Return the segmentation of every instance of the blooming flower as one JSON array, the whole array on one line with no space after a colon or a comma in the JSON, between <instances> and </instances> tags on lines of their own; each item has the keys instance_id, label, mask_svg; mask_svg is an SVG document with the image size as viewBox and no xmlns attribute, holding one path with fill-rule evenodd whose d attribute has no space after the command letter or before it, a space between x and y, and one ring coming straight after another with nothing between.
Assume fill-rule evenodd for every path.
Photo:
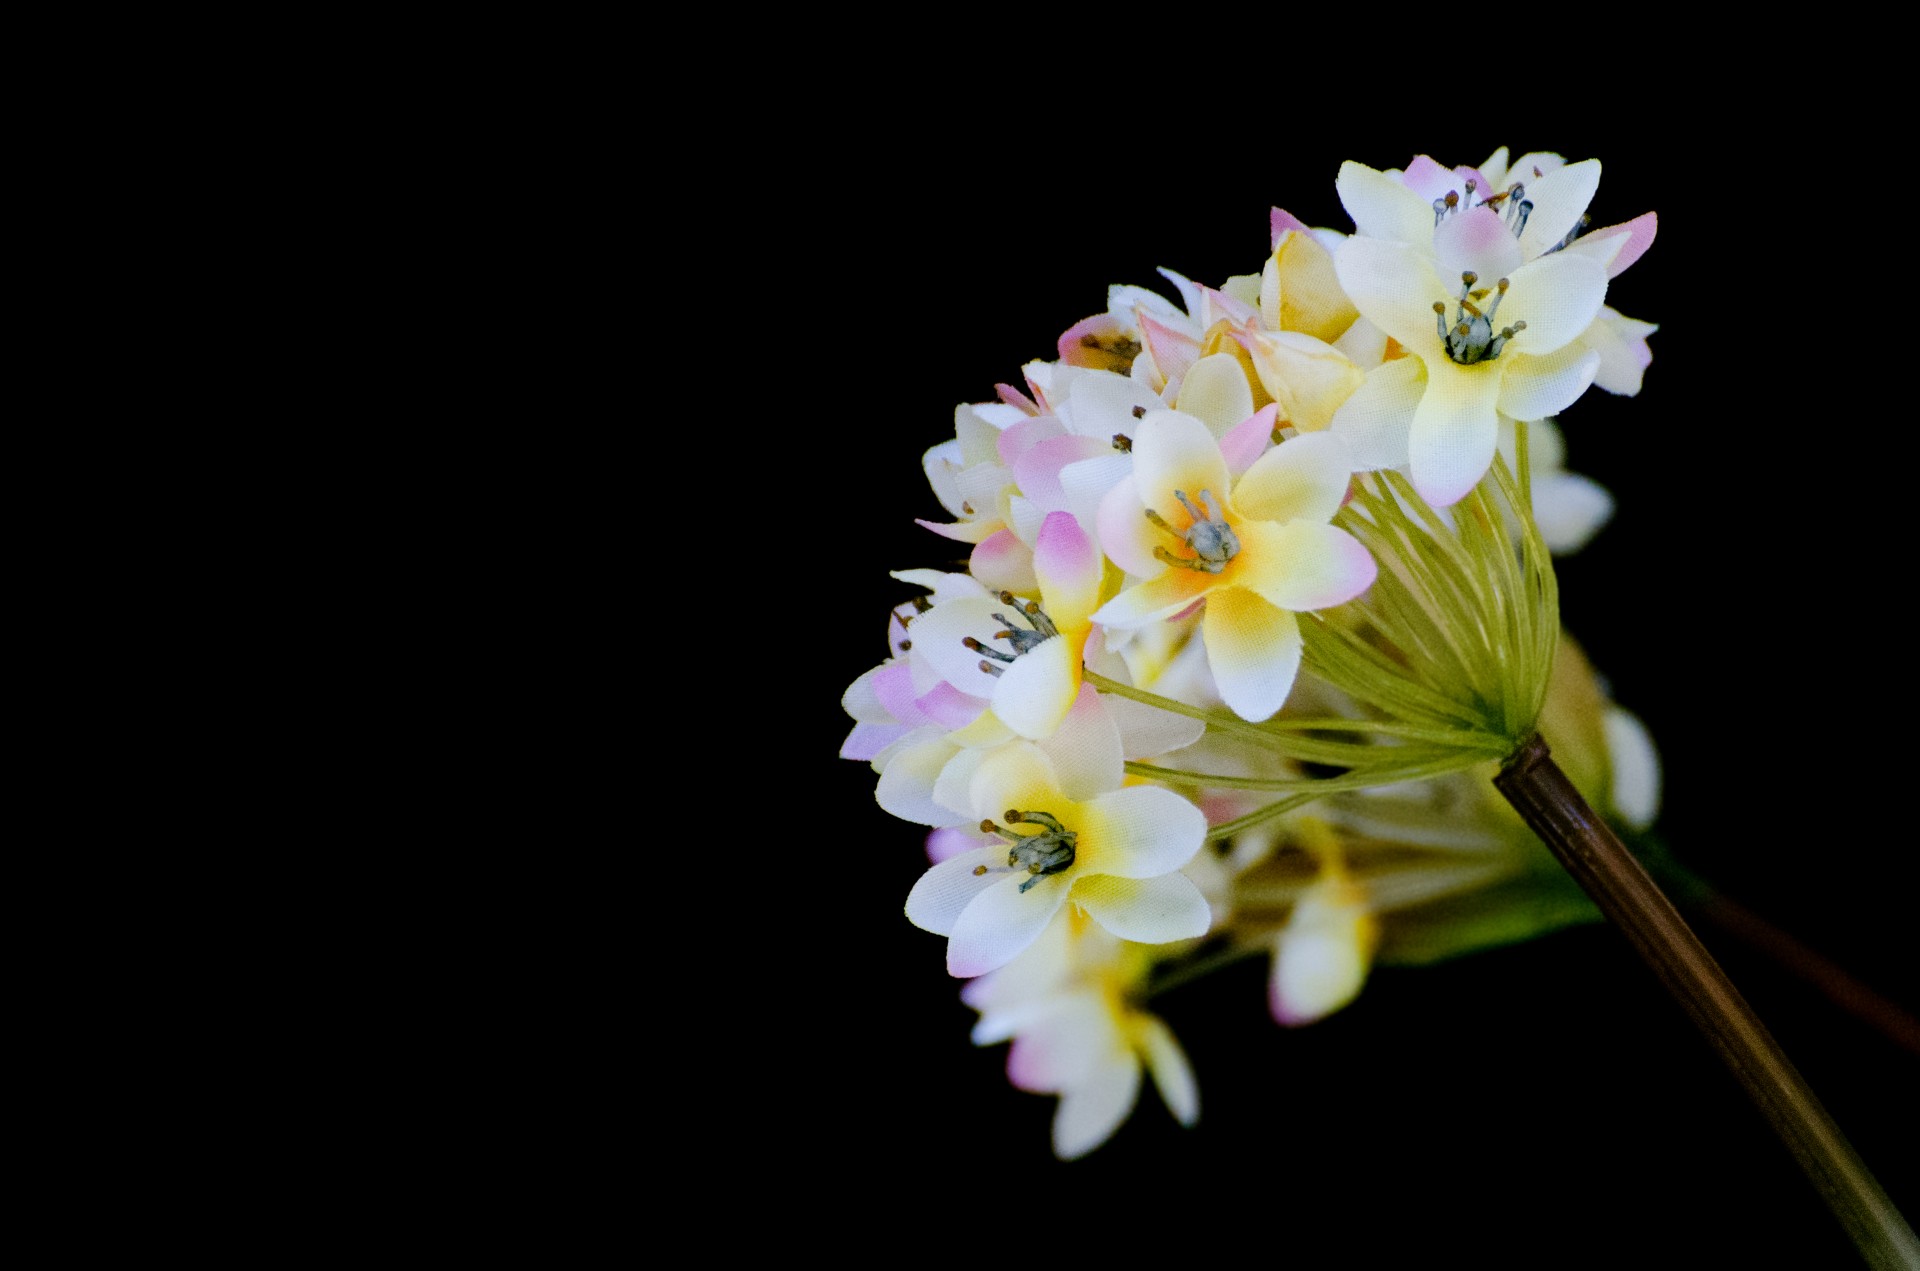
<instances>
[{"instance_id":1,"label":"blooming flower","mask_svg":"<svg viewBox=\"0 0 1920 1271\"><path fill-rule=\"evenodd\" d=\"M1162 943L1204 935L1209 923L1208 905L1196 887L1176 871L1197 852L1206 833L1205 818L1193 804L1162 787L1122 787L1124 775L1119 732L1088 687L1075 707L1081 729L1079 744L1058 746L1052 756L1029 741L1014 741L984 754L971 774L969 793L982 832L1002 841L949 857L926 871L907 898L906 915L921 928L949 937L948 971L966 978L999 968L1031 944L1069 901L1113 934L1144 943Z\"/></svg>"},{"instance_id":2,"label":"blooming flower","mask_svg":"<svg viewBox=\"0 0 1920 1271\"><path fill-rule=\"evenodd\" d=\"M1595 376L1601 356L1576 342L1600 311L1608 283L1604 266L1587 257L1558 253L1521 263L1519 246L1497 222L1472 254L1488 272L1464 268L1449 285L1428 255L1407 243L1356 237L1343 244L1336 261L1341 281L1360 311L1411 355L1382 365L1346 402L1333 421L1333 431L1350 441L1363 467L1410 465L1411 480L1424 499L1438 507L1458 502L1491 466L1502 416L1531 421L1557 413L1578 398Z\"/></svg>"},{"instance_id":3,"label":"blooming flower","mask_svg":"<svg viewBox=\"0 0 1920 1271\"><path fill-rule=\"evenodd\" d=\"M1345 445L1329 434L1301 435L1262 454L1236 481L1214 435L1197 418L1171 411L1147 414L1134 442L1134 474L1114 488L1100 508L1101 538L1109 556L1142 581L1110 600L1093 615L1094 621L1119 628L1144 626L1167 619L1204 600L1202 639L1222 700L1241 717L1258 721L1272 716L1286 700L1300 662L1301 638L1295 614L1343 603L1371 586L1377 568L1370 554L1345 531L1324 523L1340 508L1351 474Z\"/></svg>"}]
</instances>

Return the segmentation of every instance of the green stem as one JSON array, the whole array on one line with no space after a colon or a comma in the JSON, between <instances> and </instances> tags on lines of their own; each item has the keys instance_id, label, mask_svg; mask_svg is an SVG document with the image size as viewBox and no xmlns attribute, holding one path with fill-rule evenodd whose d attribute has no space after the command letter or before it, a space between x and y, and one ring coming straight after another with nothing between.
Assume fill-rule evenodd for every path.
<instances>
[{"instance_id":1,"label":"green stem","mask_svg":"<svg viewBox=\"0 0 1920 1271\"><path fill-rule=\"evenodd\" d=\"M1547 745L1535 735L1522 744L1495 779L1495 784L1602 911L1618 927L1721 1056L1790 1151L1871 1267L1907 1271L1920 1266L1920 1241L1761 1022L1652 879L1551 759Z\"/></svg>"}]
</instances>

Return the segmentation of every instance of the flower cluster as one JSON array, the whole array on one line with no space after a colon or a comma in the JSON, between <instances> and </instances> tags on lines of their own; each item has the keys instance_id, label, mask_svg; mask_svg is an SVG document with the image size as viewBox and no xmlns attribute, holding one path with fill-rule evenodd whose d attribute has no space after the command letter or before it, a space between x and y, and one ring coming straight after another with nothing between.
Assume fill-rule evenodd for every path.
<instances>
[{"instance_id":1,"label":"flower cluster","mask_svg":"<svg viewBox=\"0 0 1920 1271\"><path fill-rule=\"evenodd\" d=\"M1605 307L1607 283L1651 243L1654 216L1588 231L1600 164L1500 150L1477 167L1447 168L1422 155L1400 171L1344 164L1336 184L1355 231L1312 228L1276 208L1267 257L1257 270L1210 287L1163 270L1179 299L1123 285L992 401L959 406L952 437L925 452L925 474L950 519L922 525L971 549L966 571L908 570L893 575L920 592L891 615L890 656L849 687L843 705L856 722L840 753L873 765L881 807L927 829L932 864L904 901L908 920L947 940L947 965L980 1015L976 1042L1009 1041L1013 1083L1060 1096L1054 1149L1075 1157L1101 1144L1133 1109L1146 1072L1183 1124L1199 1115L1193 1070L1148 1000L1196 968L1241 955L1269 957L1272 1016L1287 1026L1319 1019L1354 999L1375 960L1426 961L1591 917L1593 909L1485 780L1525 728L1548 734L1578 780L1630 824L1651 818L1657 769L1642 730L1605 701L1595 676L1559 631L1548 551L1578 548L1612 510L1604 489L1565 470L1553 417L1590 387L1637 393L1653 328Z\"/></svg>"}]
</instances>

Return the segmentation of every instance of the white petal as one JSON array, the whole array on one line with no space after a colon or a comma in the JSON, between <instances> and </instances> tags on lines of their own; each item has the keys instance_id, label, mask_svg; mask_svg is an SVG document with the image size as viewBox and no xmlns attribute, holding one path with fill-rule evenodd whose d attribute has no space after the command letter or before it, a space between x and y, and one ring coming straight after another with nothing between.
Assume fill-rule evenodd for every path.
<instances>
[{"instance_id":1,"label":"white petal","mask_svg":"<svg viewBox=\"0 0 1920 1271\"><path fill-rule=\"evenodd\" d=\"M1255 334L1248 342L1248 351L1261 384L1278 403L1282 417L1301 432L1317 432L1325 429L1339 407L1362 383L1365 375L1339 348L1303 333L1281 331Z\"/></svg>"},{"instance_id":2,"label":"white petal","mask_svg":"<svg viewBox=\"0 0 1920 1271\"><path fill-rule=\"evenodd\" d=\"M935 606L915 618L910 629L914 653L921 655L946 682L968 694L986 699L994 697L998 682L995 676L980 669L981 661L992 661L962 643L969 637L1001 653L1011 652L1009 643L993 639L995 632L1007 628L991 616L996 612L1004 613L1008 607L1000 601L984 598L961 598Z\"/></svg>"},{"instance_id":3,"label":"white petal","mask_svg":"<svg viewBox=\"0 0 1920 1271\"><path fill-rule=\"evenodd\" d=\"M972 780L987 752L980 749L962 748L943 766L935 782L932 796L935 803L951 812L948 823L957 825L970 820L972 812L971 793Z\"/></svg>"},{"instance_id":4,"label":"white petal","mask_svg":"<svg viewBox=\"0 0 1920 1271\"><path fill-rule=\"evenodd\" d=\"M1343 205L1355 222L1357 233L1369 238L1394 240L1423 246L1431 242L1433 214L1430 202L1392 177L1353 161L1343 163L1336 180L1336 189Z\"/></svg>"},{"instance_id":5,"label":"white petal","mask_svg":"<svg viewBox=\"0 0 1920 1271\"><path fill-rule=\"evenodd\" d=\"M1080 808L1081 829L1088 842L1085 867L1105 876L1139 880L1171 875L1198 853L1207 830L1206 817L1190 800L1163 787L1142 785L1102 793L1084 802ZM1092 885L1092 877L1075 886L1075 899L1081 898L1080 888Z\"/></svg>"},{"instance_id":6,"label":"white petal","mask_svg":"<svg viewBox=\"0 0 1920 1271\"><path fill-rule=\"evenodd\" d=\"M1145 1051L1145 1062L1163 1101L1181 1125L1190 1127L1197 1123L1200 1109L1197 1083L1189 1061L1170 1029L1159 1018L1147 1017L1139 1022L1140 1039Z\"/></svg>"},{"instance_id":7,"label":"white petal","mask_svg":"<svg viewBox=\"0 0 1920 1271\"><path fill-rule=\"evenodd\" d=\"M1560 556L1570 554L1582 548L1608 520L1614 509L1614 499L1604 487L1592 479L1576 474L1561 473L1545 478L1535 476L1531 482L1535 522L1550 552Z\"/></svg>"},{"instance_id":8,"label":"white petal","mask_svg":"<svg viewBox=\"0 0 1920 1271\"><path fill-rule=\"evenodd\" d=\"M1592 382L1600 363L1600 354L1576 341L1551 354L1537 357L1509 350L1500 359L1513 359L1502 381L1497 407L1500 413L1517 420L1539 420L1558 413L1578 399Z\"/></svg>"},{"instance_id":9,"label":"white petal","mask_svg":"<svg viewBox=\"0 0 1920 1271\"><path fill-rule=\"evenodd\" d=\"M1107 1141L1130 1114L1137 1100L1140 1083L1140 1065L1129 1051L1101 1066L1085 1081L1063 1092L1053 1123L1052 1134L1054 1152L1061 1160L1071 1160L1083 1156Z\"/></svg>"},{"instance_id":10,"label":"white petal","mask_svg":"<svg viewBox=\"0 0 1920 1271\"><path fill-rule=\"evenodd\" d=\"M955 921L949 943L947 962L949 973L959 978L980 975L1004 965L1036 940L1066 900L1071 884L1070 876L991 876L999 880L978 894ZM1019 891L1026 882L1035 883L1026 893Z\"/></svg>"},{"instance_id":11,"label":"white petal","mask_svg":"<svg viewBox=\"0 0 1920 1271\"><path fill-rule=\"evenodd\" d=\"M1183 413L1162 410L1145 415L1133 439L1134 481L1144 508L1151 508L1177 528L1183 528L1189 520L1174 492L1183 491L1198 504L1200 491L1209 489L1222 497L1231 488L1230 477L1216 438L1203 421Z\"/></svg>"},{"instance_id":12,"label":"white petal","mask_svg":"<svg viewBox=\"0 0 1920 1271\"><path fill-rule=\"evenodd\" d=\"M1642 829L1654 822L1659 810L1661 777L1659 760L1649 732L1636 715L1617 707L1610 707L1603 720L1611 772L1611 797L1614 807L1631 828Z\"/></svg>"},{"instance_id":13,"label":"white petal","mask_svg":"<svg viewBox=\"0 0 1920 1271\"><path fill-rule=\"evenodd\" d=\"M1589 159L1550 171L1538 179L1521 178L1526 187L1525 196L1534 205L1520 239L1520 246L1529 259L1543 255L1563 240L1589 206L1597 190L1601 174L1601 165L1598 159Z\"/></svg>"},{"instance_id":14,"label":"white petal","mask_svg":"<svg viewBox=\"0 0 1920 1271\"><path fill-rule=\"evenodd\" d=\"M1409 440L1412 420L1426 386L1426 369L1419 358L1405 357L1384 363L1370 373L1359 389L1343 404L1331 423L1330 432L1346 441L1351 449L1356 470L1366 471L1404 467L1409 461Z\"/></svg>"},{"instance_id":15,"label":"white petal","mask_svg":"<svg viewBox=\"0 0 1920 1271\"><path fill-rule=\"evenodd\" d=\"M1494 319L1500 327L1526 322L1526 330L1516 333L1507 350L1537 356L1549 353L1580 337L1599 312L1606 295L1607 281L1604 269L1591 259L1564 253L1557 253L1528 263L1510 276L1510 289Z\"/></svg>"},{"instance_id":16,"label":"white petal","mask_svg":"<svg viewBox=\"0 0 1920 1271\"><path fill-rule=\"evenodd\" d=\"M887 758L876 787L876 802L887 812L904 820L934 827L956 824L968 819L949 810L933 798L934 788L942 770L959 749L941 737L930 733L896 750Z\"/></svg>"},{"instance_id":17,"label":"white petal","mask_svg":"<svg viewBox=\"0 0 1920 1271\"><path fill-rule=\"evenodd\" d=\"M1205 936L1211 922L1211 911L1198 887L1184 875L1176 872L1152 878L1134 879L1100 875L1081 878L1073 888L1072 899L1109 932L1124 939L1147 944L1160 944Z\"/></svg>"},{"instance_id":18,"label":"white petal","mask_svg":"<svg viewBox=\"0 0 1920 1271\"><path fill-rule=\"evenodd\" d=\"M1146 759L1162 756L1192 744L1205 733L1205 725L1202 721L1118 696L1105 696L1101 701L1117 724L1120 732L1123 756L1134 759Z\"/></svg>"},{"instance_id":19,"label":"white petal","mask_svg":"<svg viewBox=\"0 0 1920 1271\"><path fill-rule=\"evenodd\" d=\"M1336 256L1336 267L1343 288L1363 315L1410 351L1420 356L1445 356L1432 305L1436 302L1451 302L1460 287L1457 277L1451 286L1443 283L1430 259L1417 249L1405 244L1358 237L1347 240Z\"/></svg>"},{"instance_id":20,"label":"white petal","mask_svg":"<svg viewBox=\"0 0 1920 1271\"><path fill-rule=\"evenodd\" d=\"M1004 669L991 693L994 713L1015 732L1034 741L1050 736L1065 717L1080 687L1078 641L1061 636L1045 640Z\"/></svg>"},{"instance_id":21,"label":"white petal","mask_svg":"<svg viewBox=\"0 0 1920 1271\"><path fill-rule=\"evenodd\" d=\"M968 850L930 867L914 885L906 901L905 915L918 927L942 936L951 935L959 916L982 891L1007 880L1006 873L977 875L973 872L982 865L992 869L1004 869L1007 863L1007 847L1001 843Z\"/></svg>"}]
</instances>

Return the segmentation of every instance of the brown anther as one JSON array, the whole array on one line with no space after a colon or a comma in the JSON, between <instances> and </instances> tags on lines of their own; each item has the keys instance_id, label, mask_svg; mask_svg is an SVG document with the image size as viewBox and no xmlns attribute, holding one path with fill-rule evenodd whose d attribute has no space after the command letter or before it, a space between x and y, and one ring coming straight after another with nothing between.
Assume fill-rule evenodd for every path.
<instances>
[{"instance_id":1,"label":"brown anther","mask_svg":"<svg viewBox=\"0 0 1920 1271\"><path fill-rule=\"evenodd\" d=\"M1460 201L1460 197L1457 191L1450 191L1446 194L1444 202L1449 209L1456 207Z\"/></svg>"},{"instance_id":2,"label":"brown anther","mask_svg":"<svg viewBox=\"0 0 1920 1271\"><path fill-rule=\"evenodd\" d=\"M1498 280L1497 287L1500 292L1504 294L1509 289L1509 279L1503 277Z\"/></svg>"},{"instance_id":3,"label":"brown anther","mask_svg":"<svg viewBox=\"0 0 1920 1271\"><path fill-rule=\"evenodd\" d=\"M1009 823L1020 823L1022 820L1022 814L1017 810L1013 809L1009 809L1004 815L1003 819Z\"/></svg>"},{"instance_id":4,"label":"brown anther","mask_svg":"<svg viewBox=\"0 0 1920 1271\"><path fill-rule=\"evenodd\" d=\"M974 637L968 636L963 638L962 643L964 647L971 651L980 652L985 651L981 643Z\"/></svg>"},{"instance_id":5,"label":"brown anther","mask_svg":"<svg viewBox=\"0 0 1920 1271\"><path fill-rule=\"evenodd\" d=\"M982 833L992 833L998 828L994 822L990 819L983 819L980 824L979 828Z\"/></svg>"},{"instance_id":6,"label":"brown anther","mask_svg":"<svg viewBox=\"0 0 1920 1271\"><path fill-rule=\"evenodd\" d=\"M1444 315L1445 307L1443 302L1435 302L1432 306L1433 311L1437 314Z\"/></svg>"},{"instance_id":7,"label":"brown anther","mask_svg":"<svg viewBox=\"0 0 1920 1271\"><path fill-rule=\"evenodd\" d=\"M982 876L988 872L988 867L983 864L975 867L972 873L975 876Z\"/></svg>"},{"instance_id":8,"label":"brown anther","mask_svg":"<svg viewBox=\"0 0 1920 1271\"><path fill-rule=\"evenodd\" d=\"M1463 283L1468 287L1472 287L1477 281L1478 277L1477 273L1470 271L1464 271L1461 276Z\"/></svg>"},{"instance_id":9,"label":"brown anther","mask_svg":"<svg viewBox=\"0 0 1920 1271\"><path fill-rule=\"evenodd\" d=\"M1132 410L1132 416L1137 419L1143 418L1147 408L1141 405L1136 405Z\"/></svg>"},{"instance_id":10,"label":"brown anther","mask_svg":"<svg viewBox=\"0 0 1920 1271\"><path fill-rule=\"evenodd\" d=\"M1019 603L1015 596L1009 590L1003 589L998 594L998 598L1002 603L1017 606Z\"/></svg>"},{"instance_id":11,"label":"brown anther","mask_svg":"<svg viewBox=\"0 0 1920 1271\"><path fill-rule=\"evenodd\" d=\"M1037 615L1042 611L1037 601L1029 601L1023 611L1029 616Z\"/></svg>"},{"instance_id":12,"label":"brown anther","mask_svg":"<svg viewBox=\"0 0 1920 1271\"><path fill-rule=\"evenodd\" d=\"M1114 449L1124 453L1130 453L1132 446L1131 439L1124 434L1116 434L1112 438L1112 445Z\"/></svg>"},{"instance_id":13,"label":"brown anther","mask_svg":"<svg viewBox=\"0 0 1920 1271\"><path fill-rule=\"evenodd\" d=\"M962 508L963 514L970 515L974 515L974 509L970 502L963 501Z\"/></svg>"},{"instance_id":14,"label":"brown anther","mask_svg":"<svg viewBox=\"0 0 1920 1271\"><path fill-rule=\"evenodd\" d=\"M898 648L902 651L910 650L912 646L910 640L903 640L899 643Z\"/></svg>"},{"instance_id":15,"label":"brown anther","mask_svg":"<svg viewBox=\"0 0 1920 1271\"><path fill-rule=\"evenodd\" d=\"M1101 347L1098 338L1092 334L1087 334L1082 337L1080 342L1082 347L1096 349Z\"/></svg>"}]
</instances>

